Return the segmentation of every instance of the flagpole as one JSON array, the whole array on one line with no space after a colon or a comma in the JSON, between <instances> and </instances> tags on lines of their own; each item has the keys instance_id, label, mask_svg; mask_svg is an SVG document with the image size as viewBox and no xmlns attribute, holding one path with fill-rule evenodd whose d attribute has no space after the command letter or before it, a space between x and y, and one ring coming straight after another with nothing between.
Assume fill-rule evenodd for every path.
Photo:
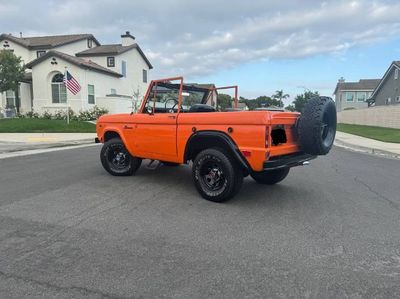
<instances>
[{"instance_id":1,"label":"flagpole","mask_svg":"<svg viewBox=\"0 0 400 299\"><path fill-rule=\"evenodd\" d=\"M69 126L69 114L68 99L68 88L65 86L66 87L66 111L67 109L66 115L67 123ZM65 65L65 69L64 78L67 78L67 68ZM65 81L65 79L64 82L64 83L66 86Z\"/></svg>"}]
</instances>

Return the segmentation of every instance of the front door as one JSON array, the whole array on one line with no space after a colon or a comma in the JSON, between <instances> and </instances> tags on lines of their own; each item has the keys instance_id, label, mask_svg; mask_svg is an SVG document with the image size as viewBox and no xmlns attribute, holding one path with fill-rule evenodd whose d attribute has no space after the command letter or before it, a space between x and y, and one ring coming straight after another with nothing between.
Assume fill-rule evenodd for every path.
<instances>
[{"instance_id":1,"label":"front door","mask_svg":"<svg viewBox=\"0 0 400 299\"><path fill-rule=\"evenodd\" d=\"M165 83L159 82L154 82L152 86L142 110L135 117L136 126L135 131L135 153L148 157L152 157L153 159L170 161L177 159L177 128L178 104L180 88L180 84Z\"/></svg>"},{"instance_id":2,"label":"front door","mask_svg":"<svg viewBox=\"0 0 400 299\"><path fill-rule=\"evenodd\" d=\"M150 114L142 113L135 116L136 123L135 136L134 142L135 146L135 151L138 155L149 156L148 154L153 154L162 155L158 159L162 160L165 155L166 158L170 157L174 158L177 156L176 141L177 134L176 136L177 113L158 113Z\"/></svg>"}]
</instances>

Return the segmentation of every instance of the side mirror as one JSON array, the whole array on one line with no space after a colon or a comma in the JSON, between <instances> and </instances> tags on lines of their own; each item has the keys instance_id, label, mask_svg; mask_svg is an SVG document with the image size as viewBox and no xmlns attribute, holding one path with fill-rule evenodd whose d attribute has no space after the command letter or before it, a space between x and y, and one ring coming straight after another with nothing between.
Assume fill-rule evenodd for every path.
<instances>
[{"instance_id":1,"label":"side mirror","mask_svg":"<svg viewBox=\"0 0 400 299\"><path fill-rule=\"evenodd\" d=\"M151 106L146 106L146 110L149 115L153 115L154 114L153 109Z\"/></svg>"}]
</instances>

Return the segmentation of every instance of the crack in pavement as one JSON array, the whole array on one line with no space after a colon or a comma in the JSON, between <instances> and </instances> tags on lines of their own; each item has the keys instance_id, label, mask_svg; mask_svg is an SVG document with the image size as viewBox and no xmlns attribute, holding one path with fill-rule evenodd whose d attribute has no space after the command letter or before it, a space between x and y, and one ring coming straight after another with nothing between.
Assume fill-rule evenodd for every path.
<instances>
[{"instance_id":1,"label":"crack in pavement","mask_svg":"<svg viewBox=\"0 0 400 299\"><path fill-rule=\"evenodd\" d=\"M400 208L398 204L390 199L379 193L373 189L373 188L356 176L354 179L355 182L359 183L365 187L378 198L380 198L384 200L391 206L397 210L400 211Z\"/></svg>"}]
</instances>

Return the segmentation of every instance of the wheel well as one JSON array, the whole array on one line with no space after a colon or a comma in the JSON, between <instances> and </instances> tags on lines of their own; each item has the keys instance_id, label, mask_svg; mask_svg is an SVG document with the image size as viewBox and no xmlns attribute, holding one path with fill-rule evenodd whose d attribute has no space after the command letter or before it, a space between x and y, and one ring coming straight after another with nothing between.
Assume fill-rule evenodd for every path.
<instances>
[{"instance_id":1,"label":"wheel well","mask_svg":"<svg viewBox=\"0 0 400 299\"><path fill-rule=\"evenodd\" d=\"M239 163L239 165L247 172L251 170L247 162L240 153L237 149L237 147L233 141L229 137L222 133L214 132L205 132L202 134L194 135L188 140L187 145L185 151L185 162L190 160L194 160L195 158L202 150L210 148L220 148L228 154Z\"/></svg>"},{"instance_id":2,"label":"wheel well","mask_svg":"<svg viewBox=\"0 0 400 299\"><path fill-rule=\"evenodd\" d=\"M104 135L104 142L106 142L114 138L120 138L120 136L117 132L113 131L107 131Z\"/></svg>"}]
</instances>

